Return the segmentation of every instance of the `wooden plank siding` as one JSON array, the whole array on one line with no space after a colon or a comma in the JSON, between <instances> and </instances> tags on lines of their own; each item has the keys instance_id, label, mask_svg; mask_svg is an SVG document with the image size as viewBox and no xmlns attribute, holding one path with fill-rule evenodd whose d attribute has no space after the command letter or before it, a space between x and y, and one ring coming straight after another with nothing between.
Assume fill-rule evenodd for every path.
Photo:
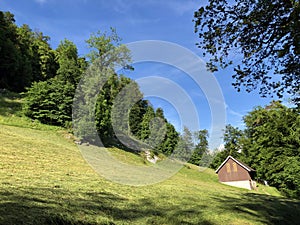
<instances>
[{"instance_id":1,"label":"wooden plank siding","mask_svg":"<svg viewBox=\"0 0 300 225\"><path fill-rule=\"evenodd\" d=\"M229 158L225 164L219 169L218 173L219 181L222 182L236 181L251 180L251 177L248 171L235 161L230 158Z\"/></svg>"}]
</instances>

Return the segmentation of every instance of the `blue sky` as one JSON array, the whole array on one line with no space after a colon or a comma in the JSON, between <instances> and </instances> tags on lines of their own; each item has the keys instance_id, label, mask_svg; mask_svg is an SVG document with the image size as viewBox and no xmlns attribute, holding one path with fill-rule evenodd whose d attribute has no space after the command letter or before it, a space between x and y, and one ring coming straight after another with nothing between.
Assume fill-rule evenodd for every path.
<instances>
[{"instance_id":1,"label":"blue sky","mask_svg":"<svg viewBox=\"0 0 300 225\"><path fill-rule=\"evenodd\" d=\"M18 0L13 1L9 0L0 0L0 9L3 11L11 11L15 16L17 25L27 24L33 29L37 29L51 37L51 47L56 48L60 41L66 38L72 41L77 45L80 55L86 54L88 50L84 41L88 38L91 33L99 30L104 31L109 31L110 26L116 28L118 34L122 39L122 43L126 43L144 40L161 40L175 43L188 49L201 57L203 52L194 45L198 39L194 32L193 13L202 5L204 1L188 0L171 0L167 1L153 0L107 0ZM155 76L163 77L171 80L181 86L188 94L196 107L198 112L200 124L200 129L211 129L211 114L208 102L202 90L183 72L175 68L157 63L141 63L133 66L137 69L132 73L125 73L134 79L140 79L144 77ZM218 72L210 76L214 76L220 86L225 100L224 105L226 108L226 123L243 128L242 117L255 106L268 104L271 100L270 98L260 98L256 91L249 94L244 92L237 93L231 85L231 69ZM180 123L178 113L171 103L163 99L153 97L152 98L155 107L159 106L163 107L167 118L179 129L185 124ZM189 127L194 125L195 121L190 121ZM214 139L210 142L216 142Z\"/></svg>"}]
</instances>

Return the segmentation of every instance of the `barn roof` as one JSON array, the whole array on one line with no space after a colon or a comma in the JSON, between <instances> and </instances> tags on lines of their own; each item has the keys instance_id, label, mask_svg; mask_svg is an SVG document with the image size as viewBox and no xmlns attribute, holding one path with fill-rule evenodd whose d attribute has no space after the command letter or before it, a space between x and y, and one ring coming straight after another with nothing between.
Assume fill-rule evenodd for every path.
<instances>
[{"instance_id":1,"label":"barn roof","mask_svg":"<svg viewBox=\"0 0 300 225\"><path fill-rule=\"evenodd\" d=\"M224 161L218 168L215 172L218 173L219 171L229 159L232 159L234 161L249 172L254 171L255 171L254 169L247 165L239 161L231 156L228 156Z\"/></svg>"}]
</instances>

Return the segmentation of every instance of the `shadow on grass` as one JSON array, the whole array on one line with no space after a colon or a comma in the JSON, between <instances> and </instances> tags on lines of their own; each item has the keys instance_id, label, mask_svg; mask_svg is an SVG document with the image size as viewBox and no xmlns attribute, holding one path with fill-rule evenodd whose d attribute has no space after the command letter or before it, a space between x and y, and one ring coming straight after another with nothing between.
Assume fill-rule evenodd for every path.
<instances>
[{"instance_id":1,"label":"shadow on grass","mask_svg":"<svg viewBox=\"0 0 300 225\"><path fill-rule=\"evenodd\" d=\"M210 209L207 202L198 202L191 196L186 199L179 205L175 205L170 201L162 196L159 204L156 202L158 199L147 197L130 199L114 194L107 192L82 192L84 191L69 192L60 188L18 188L6 186L4 191L0 191L0 224L8 225L13 224L85 225L98 224L179 224L197 224L210 225L223 224L223 220L216 223L207 220L203 215L204 211L208 212ZM211 197L212 203L218 205L213 208L215 216L225 213L233 214L234 218L239 218L243 221L255 221L259 223L272 225L289 224L299 224L300 218L300 201L252 193L246 193L241 196L233 197L227 197L221 194L217 197Z\"/></svg>"},{"instance_id":2,"label":"shadow on grass","mask_svg":"<svg viewBox=\"0 0 300 225\"><path fill-rule=\"evenodd\" d=\"M58 188L41 188L17 189L13 188L9 191L0 191L0 224L10 225L13 224L31 224L72 225L111 224L136 224L142 221L141 224L194 224L215 225L203 218L202 219L198 209L189 209L188 205L185 210L181 210L178 206L170 205L162 206L158 206L150 199L142 198L134 202L128 199L106 192L91 192L87 193L83 192L69 193ZM187 218L195 217L198 216L195 223L189 222Z\"/></svg>"},{"instance_id":3,"label":"shadow on grass","mask_svg":"<svg viewBox=\"0 0 300 225\"><path fill-rule=\"evenodd\" d=\"M1 93L0 94L0 115L4 116L8 116L13 114L17 114L21 112L22 108L22 106L20 102L14 100L19 98L19 95L16 94L7 96L5 94Z\"/></svg>"},{"instance_id":4,"label":"shadow on grass","mask_svg":"<svg viewBox=\"0 0 300 225\"><path fill-rule=\"evenodd\" d=\"M285 198L272 196L253 193L246 193L240 198L235 198L223 196L213 199L220 203L220 211L228 211L233 212L238 215L245 218L246 217L256 218L257 222L260 222L264 224L281 225L287 225L285 224L294 225L292 224L299 225L300 217L300 202L297 200L287 199Z\"/></svg>"}]
</instances>

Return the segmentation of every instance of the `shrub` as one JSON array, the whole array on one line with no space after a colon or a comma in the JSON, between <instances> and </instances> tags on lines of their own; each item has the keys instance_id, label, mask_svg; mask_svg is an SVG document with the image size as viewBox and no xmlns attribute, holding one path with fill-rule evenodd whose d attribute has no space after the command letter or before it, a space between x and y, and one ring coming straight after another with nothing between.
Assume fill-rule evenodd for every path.
<instances>
[{"instance_id":1,"label":"shrub","mask_svg":"<svg viewBox=\"0 0 300 225\"><path fill-rule=\"evenodd\" d=\"M43 123L53 125L65 126L72 121L72 106L75 89L71 83L67 82L54 78L46 81L40 82L35 82L31 87L27 89L27 93L25 93L24 110L25 115L33 119L37 119Z\"/></svg>"}]
</instances>

